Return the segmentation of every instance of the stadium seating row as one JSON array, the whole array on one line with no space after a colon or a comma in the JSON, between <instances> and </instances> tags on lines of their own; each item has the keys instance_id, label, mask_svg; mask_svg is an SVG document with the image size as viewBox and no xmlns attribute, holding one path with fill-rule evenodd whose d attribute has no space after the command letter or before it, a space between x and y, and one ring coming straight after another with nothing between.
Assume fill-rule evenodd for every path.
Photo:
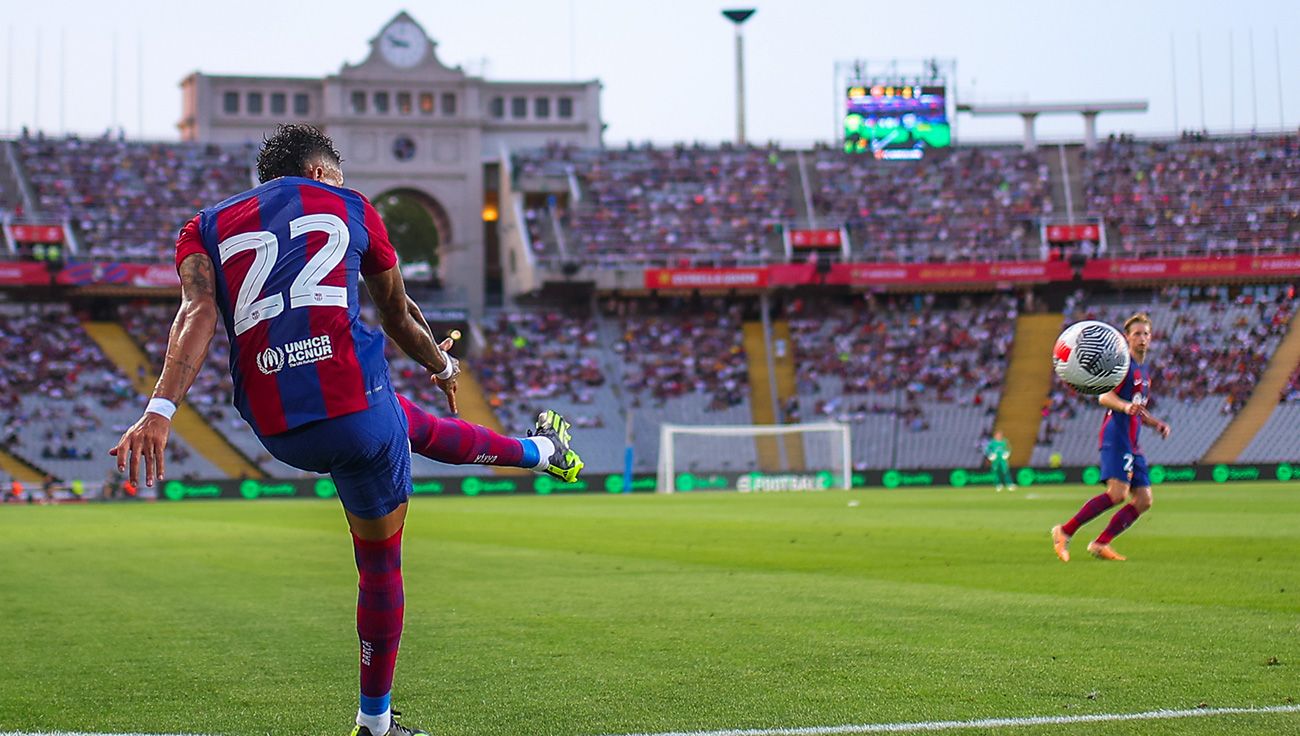
<instances>
[{"instance_id":1,"label":"stadium seating row","mask_svg":"<svg viewBox=\"0 0 1300 736\"><path fill-rule=\"evenodd\" d=\"M37 215L71 219L87 256L115 260L170 261L173 255L177 230L201 208L222 200L251 186L250 164L255 151L249 146L227 147L212 144L135 142L109 137L87 139L71 136L63 138L22 138L16 142L19 162L35 193Z\"/></svg>"},{"instance_id":2,"label":"stadium seating row","mask_svg":"<svg viewBox=\"0 0 1300 736\"><path fill-rule=\"evenodd\" d=\"M818 150L815 155L812 201L819 219L846 223L855 253L863 260L916 262L933 261L1030 260L1040 258L1038 219L1051 212L1048 169L1036 156L1005 148L966 148L937 153L928 160L901 165L833 150Z\"/></svg>"},{"instance_id":3,"label":"stadium seating row","mask_svg":"<svg viewBox=\"0 0 1300 736\"><path fill-rule=\"evenodd\" d=\"M63 479L78 478L93 485L113 474L106 451L113 446L122 432L139 417L141 403L129 379L105 356L66 305L6 304L0 311L0 420L5 448L47 474ZM214 477L219 474L215 467L178 438L168 446L167 466L172 477Z\"/></svg>"},{"instance_id":4,"label":"stadium seating row","mask_svg":"<svg viewBox=\"0 0 1300 736\"><path fill-rule=\"evenodd\" d=\"M773 149L643 148L597 151L554 146L515 155L515 171L524 186L552 177L578 192L574 202L558 198L558 223L536 208L528 213L532 242L539 256L599 265L708 265L778 260L784 256L777 226L806 217L847 229L854 259L870 261L929 262L1038 259L1045 253L1037 230L1041 218L1053 215L1052 184L1047 157L1057 155L994 147L955 148L914 162L883 161L820 147L809 154L807 171L796 177L791 153ZM1169 141L1111 140L1085 156L1082 177L1088 213L1103 216L1109 224L1110 257L1293 252L1300 248L1300 135Z\"/></svg>"},{"instance_id":5,"label":"stadium seating row","mask_svg":"<svg viewBox=\"0 0 1300 736\"><path fill-rule=\"evenodd\" d=\"M1125 257L1287 252L1300 247L1300 137L1292 136L1143 142L1128 139L1108 141L1086 157L1084 174L1089 208L1106 218L1118 235L1117 254Z\"/></svg>"},{"instance_id":6,"label":"stadium seating row","mask_svg":"<svg viewBox=\"0 0 1300 736\"><path fill-rule=\"evenodd\" d=\"M593 266L725 265L783 260L783 226L810 218L846 228L855 259L906 262L1032 259L1044 257L1038 232L1040 218L1053 214L1052 181L1046 158L1056 153L1026 153L1007 147L967 147L934 152L921 162L881 161L821 147L805 154L768 147L692 146L585 149L556 145L515 155L513 170L522 189L549 180L572 196L548 195L554 207L528 209L527 230L538 257ZM1110 140L1085 156L1082 174L1087 209L1110 223L1110 257L1295 252L1300 243L1300 135L1161 141ZM244 189L251 181L252 147L40 137L16 140L17 161L35 192L37 214L70 218L88 255L119 260L169 260L177 228L199 208Z\"/></svg>"},{"instance_id":7,"label":"stadium seating row","mask_svg":"<svg viewBox=\"0 0 1300 736\"><path fill-rule=\"evenodd\" d=\"M562 214L561 223L568 233L562 253L559 240L542 228L532 231L535 246L541 254L588 264L650 266L761 261L772 257L780 223L795 216L787 180L787 165L778 149L717 147L713 148L678 146L671 148L631 147L624 149L587 150L553 145L543 151L521 156L518 163L521 178L575 174L581 189L581 200L572 202Z\"/></svg>"},{"instance_id":8,"label":"stadium seating row","mask_svg":"<svg viewBox=\"0 0 1300 736\"><path fill-rule=\"evenodd\" d=\"M979 462L979 447L991 432L1016 322L1017 306L1013 297L987 297L947 308L936 306L934 295L883 300L872 298L848 304L795 300L787 306L798 376L794 418L806 421L833 419L849 423L853 427L854 461L859 467L962 466Z\"/></svg>"}]
</instances>

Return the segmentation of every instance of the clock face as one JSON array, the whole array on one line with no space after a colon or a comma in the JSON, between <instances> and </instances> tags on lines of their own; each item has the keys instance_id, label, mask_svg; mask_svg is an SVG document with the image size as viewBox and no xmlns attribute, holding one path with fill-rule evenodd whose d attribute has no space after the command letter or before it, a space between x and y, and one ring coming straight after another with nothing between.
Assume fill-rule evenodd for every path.
<instances>
[{"instance_id":1,"label":"clock face","mask_svg":"<svg viewBox=\"0 0 1300 736\"><path fill-rule=\"evenodd\" d=\"M390 25L383 31L379 40L380 50L384 58L392 65L399 68L411 68L423 59L428 41L425 35L415 24L408 21L399 21Z\"/></svg>"},{"instance_id":2,"label":"clock face","mask_svg":"<svg viewBox=\"0 0 1300 736\"><path fill-rule=\"evenodd\" d=\"M399 136L394 140L392 152L395 158L400 161L409 161L414 157L416 147L414 141L410 138L406 136Z\"/></svg>"}]
</instances>

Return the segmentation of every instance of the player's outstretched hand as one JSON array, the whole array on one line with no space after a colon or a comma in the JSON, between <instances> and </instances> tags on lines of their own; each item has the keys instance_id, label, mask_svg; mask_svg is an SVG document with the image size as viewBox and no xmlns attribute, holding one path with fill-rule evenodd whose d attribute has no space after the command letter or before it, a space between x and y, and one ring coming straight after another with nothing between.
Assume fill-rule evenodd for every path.
<instances>
[{"instance_id":1,"label":"player's outstretched hand","mask_svg":"<svg viewBox=\"0 0 1300 736\"><path fill-rule=\"evenodd\" d=\"M458 406L456 398L457 384L457 378L460 373L459 361L448 353L454 343L453 338L448 337L438 345L444 356L453 366L452 375L447 379L441 379L436 376L431 376L431 380L447 396L449 409L452 414L458 414Z\"/></svg>"},{"instance_id":2,"label":"player's outstretched hand","mask_svg":"<svg viewBox=\"0 0 1300 736\"><path fill-rule=\"evenodd\" d=\"M1152 427L1166 440L1171 434L1171 428L1168 423L1154 418L1146 407L1141 406L1137 414L1144 422L1150 422Z\"/></svg>"},{"instance_id":3,"label":"player's outstretched hand","mask_svg":"<svg viewBox=\"0 0 1300 736\"><path fill-rule=\"evenodd\" d=\"M434 377L433 381L444 393L447 397L449 410L452 414L458 414L458 407L456 397L457 385L455 377L445 380Z\"/></svg>"},{"instance_id":4,"label":"player's outstretched hand","mask_svg":"<svg viewBox=\"0 0 1300 736\"><path fill-rule=\"evenodd\" d=\"M157 413L147 412L130 428L123 434L116 446L109 450L109 454L117 458L117 468L119 472L126 472L129 464L128 480L133 484L137 484L139 465L143 459L146 486L152 486L155 480L160 482L164 479L165 465L165 450L169 437L171 421Z\"/></svg>"}]
</instances>

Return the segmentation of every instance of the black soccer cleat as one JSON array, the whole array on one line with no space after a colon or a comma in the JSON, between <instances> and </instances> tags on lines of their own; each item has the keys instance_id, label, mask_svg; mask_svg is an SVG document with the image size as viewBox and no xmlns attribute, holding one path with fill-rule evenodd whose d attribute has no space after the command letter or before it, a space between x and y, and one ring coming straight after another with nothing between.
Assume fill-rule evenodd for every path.
<instances>
[{"instance_id":1,"label":"black soccer cleat","mask_svg":"<svg viewBox=\"0 0 1300 736\"><path fill-rule=\"evenodd\" d=\"M400 712L396 711L391 711L390 727L386 733L378 736L429 736L429 732L420 729L408 727L397 722ZM376 736L366 726L356 725L350 736Z\"/></svg>"}]
</instances>

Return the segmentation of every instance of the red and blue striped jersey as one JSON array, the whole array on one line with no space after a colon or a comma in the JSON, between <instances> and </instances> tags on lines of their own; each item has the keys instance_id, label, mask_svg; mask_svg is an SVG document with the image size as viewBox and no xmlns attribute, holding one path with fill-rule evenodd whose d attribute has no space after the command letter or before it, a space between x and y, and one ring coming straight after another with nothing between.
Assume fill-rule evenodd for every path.
<instances>
[{"instance_id":1,"label":"red and blue striped jersey","mask_svg":"<svg viewBox=\"0 0 1300 736\"><path fill-rule=\"evenodd\" d=\"M1138 436L1142 423L1139 417L1107 410L1102 425L1099 438L1100 448L1118 448L1131 453L1139 453ZM1151 385L1150 374L1145 365L1131 360L1128 372L1124 380L1114 391L1120 398L1143 407L1147 405L1150 395Z\"/></svg>"},{"instance_id":2,"label":"red and blue striped jersey","mask_svg":"<svg viewBox=\"0 0 1300 736\"><path fill-rule=\"evenodd\" d=\"M182 228L176 247L177 268L186 257L203 252L215 265L215 296L231 343L230 360L235 406L259 435L275 435L305 424L364 410L391 389L382 333L359 320L358 276L378 273L396 266L397 258L379 214L361 193L295 176L272 180L202 211Z\"/></svg>"}]
</instances>

